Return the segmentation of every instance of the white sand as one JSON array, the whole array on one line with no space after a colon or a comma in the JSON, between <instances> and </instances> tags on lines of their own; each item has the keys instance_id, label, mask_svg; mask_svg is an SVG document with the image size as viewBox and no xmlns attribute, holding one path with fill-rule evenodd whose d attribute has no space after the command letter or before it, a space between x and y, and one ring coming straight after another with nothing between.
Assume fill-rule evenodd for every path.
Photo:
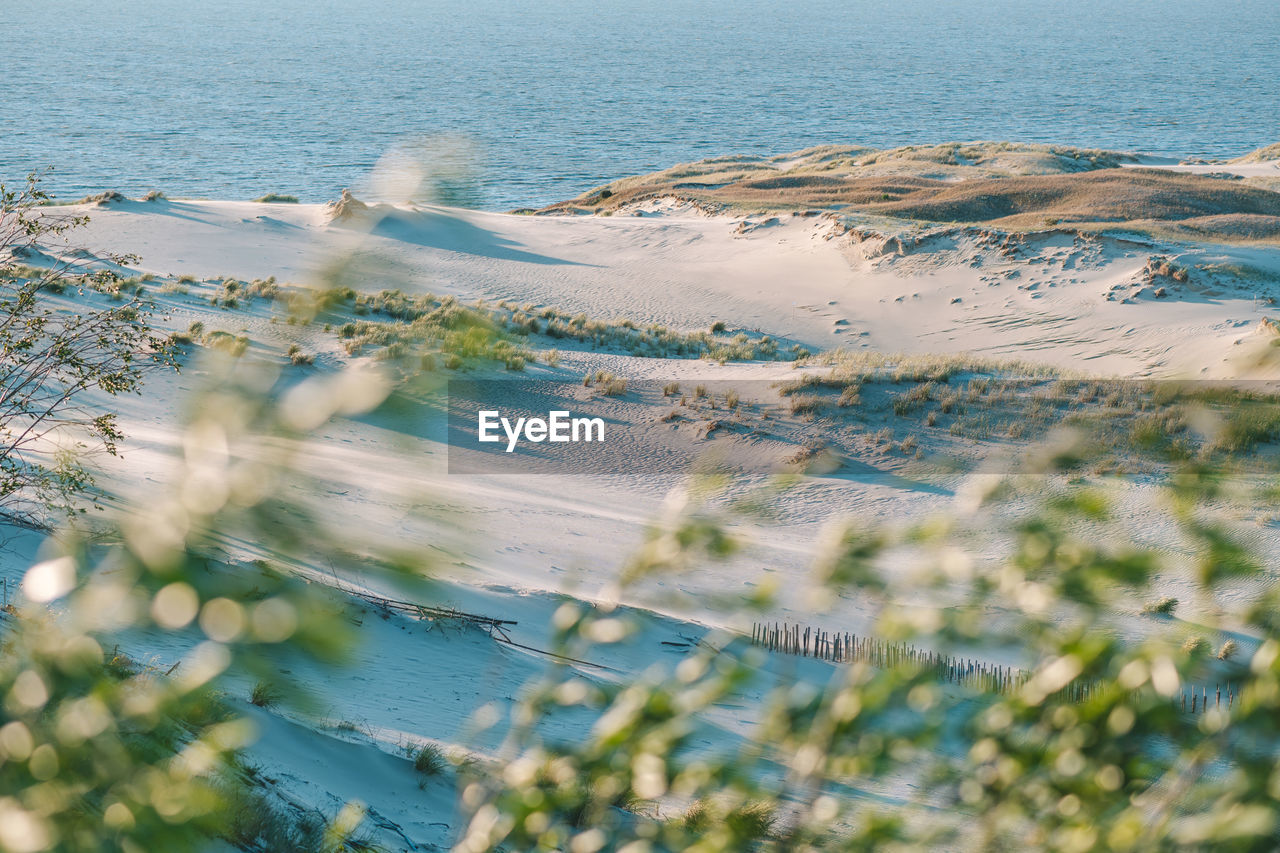
<instances>
[{"instance_id":1,"label":"white sand","mask_svg":"<svg viewBox=\"0 0 1280 853\"><path fill-rule=\"evenodd\" d=\"M878 254L876 241L857 242L822 218L741 219L683 214L602 218L525 217L436 208L403 212L372 234L328 222L321 206L178 201L91 208L91 226L75 235L75 245L140 255L139 272L317 283L329 263L358 251L395 272L351 285L517 301L692 330L723 320L730 329L754 329L817 349L841 346L887 351L984 353L1110 376L1219 376L1239 373L1239 354L1270 340L1255 327L1277 311L1259 297L1275 295L1280 248L1161 245L1139 238L1078 240L1063 234L1032 236L1011 256L971 234L935 236L907 255ZM584 469L564 477L447 477L440 442L341 419L323 427L307 462L328 488L315 498L334 526L352 539L452 549L450 603L519 620L515 640L543 647L556 593L601 596L674 485L671 476L599 477ZM363 797L386 819L378 837L384 844L447 843L458 826L446 784L434 781L419 793L406 763L368 751L396 752L403 742L461 742L468 716L487 701L505 710L541 659L476 635L424 631L421 624L367 616L358 667L339 673L311 673L333 720L357 721L365 734L342 735L255 712L268 736L250 757L280 777L288 795L331 812L347 797ZM907 519L953 508L957 483L933 489L902 475L899 462L886 458L882 470L859 468L811 478L781 500L786 524L745 531L755 541L738 560L651 583L627 600L650 608L637 644L613 649L601 661L629 673L670 657L660 641L734 621L708 603L711 595L776 585L781 596L775 618L811 619L816 607L806 594L814 543L832 518ZM148 498L173 475L183 394L202 380L195 369L156 380L145 397L121 401L128 442L123 462L109 471L108 484L126 497ZM563 376L602 366L633 379L774 379L792 373L787 364L725 365L579 352L565 345ZM308 335L322 373L345 361L333 335L270 325L264 309L216 310L194 295L161 297L177 329L198 318L210 329L247 329L254 341L280 347L288 335ZM1135 487L1122 495L1135 540L1180 554L1149 492ZM1190 282L1157 299L1140 274L1152 254L1168 256L1193 270ZM828 603L830 623L862 631L874 616L873 603L842 598ZM730 743L745 723L740 712L725 710L707 721L707 742ZM190 638L152 635L138 652L175 660L190 647ZM442 497L456 510L444 522L415 518L405 509L428 495ZM761 440L758 452L780 452L805 429L795 421L776 425L778 447ZM585 721L568 716L547 724L565 738L581 735ZM1124 636L1139 636L1148 622L1120 613L1116 627ZM1254 545L1275 548L1270 523L1251 527ZM1170 593L1188 601L1188 578L1169 578ZM894 596L921 605L905 574ZM33 553L37 540L27 535L11 543L21 554ZM252 549L227 543L229 558L251 559ZM826 679L829 668L816 662L807 677ZM5 571L15 580L23 561L10 560ZM662 400L626 403L665 411ZM496 740L470 745L489 754ZM618 417L635 417L619 402Z\"/></svg>"},{"instance_id":2,"label":"white sand","mask_svg":"<svg viewBox=\"0 0 1280 853\"><path fill-rule=\"evenodd\" d=\"M282 281L313 282L329 260L359 250L395 267L402 289L547 305L604 319L626 318L684 329L705 328L719 319L733 328L756 329L818 349L846 346L878 350L946 353L964 351L1031 360L1101 375L1229 375L1233 345L1263 317L1278 315L1254 297L1267 295L1259 282L1205 272L1161 301L1146 293L1126 302L1149 255L1169 255L1182 265L1239 263L1280 275L1280 250L1272 248L1156 245L1142 237L1131 241L1103 238L1073 246L1073 237L1057 234L1031 239L1018 257L1006 258L971 237L939 237L904 258L864 258L870 246L833 234L826 218L780 217L775 224L739 232L742 220L726 217L530 217L439 208L407 211L371 235L340 225L326 225L322 206L213 202L127 203L90 211L94 221L75 238L85 246L141 255L139 269L156 273L249 278L274 275Z\"/></svg>"}]
</instances>

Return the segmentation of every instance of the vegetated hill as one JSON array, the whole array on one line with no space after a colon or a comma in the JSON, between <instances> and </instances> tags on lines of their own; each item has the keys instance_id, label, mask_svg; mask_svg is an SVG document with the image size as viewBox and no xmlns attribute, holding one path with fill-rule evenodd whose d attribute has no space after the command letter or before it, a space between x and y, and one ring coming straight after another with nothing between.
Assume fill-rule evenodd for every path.
<instances>
[{"instance_id":1,"label":"vegetated hill","mask_svg":"<svg viewBox=\"0 0 1280 853\"><path fill-rule=\"evenodd\" d=\"M771 158L723 157L680 166L648 175L622 179L572 200L544 208L545 213L612 213L651 199L672 198L714 210L762 211L820 208L912 221L994 224L1013 229L1063 225L1091 228L1119 226L1198 239L1269 240L1280 238L1280 193L1241 180L1147 168L1119 168L1133 156L1115 152L1003 143L973 143L888 150L829 146Z\"/></svg>"},{"instance_id":2,"label":"vegetated hill","mask_svg":"<svg viewBox=\"0 0 1280 853\"><path fill-rule=\"evenodd\" d=\"M1065 223L1130 223L1148 225L1175 223L1183 227L1221 236L1266 238L1280 236L1280 194L1223 179L1151 169L1110 169L1070 175L1022 176L999 179L979 179L957 183L929 182L893 200L859 205L862 209L898 218L933 221L979 222L1018 227Z\"/></svg>"},{"instance_id":3,"label":"vegetated hill","mask_svg":"<svg viewBox=\"0 0 1280 853\"><path fill-rule=\"evenodd\" d=\"M1267 146L1259 148L1247 154L1229 161L1232 163L1259 163L1280 160L1280 141Z\"/></svg>"}]
</instances>

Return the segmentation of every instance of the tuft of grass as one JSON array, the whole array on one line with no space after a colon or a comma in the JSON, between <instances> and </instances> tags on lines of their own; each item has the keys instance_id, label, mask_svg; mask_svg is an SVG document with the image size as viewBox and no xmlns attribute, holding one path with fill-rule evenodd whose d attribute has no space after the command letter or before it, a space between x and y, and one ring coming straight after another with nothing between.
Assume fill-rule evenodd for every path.
<instances>
[{"instance_id":1,"label":"tuft of grass","mask_svg":"<svg viewBox=\"0 0 1280 853\"><path fill-rule=\"evenodd\" d=\"M1185 640L1182 646L1183 653L1192 658L1200 658L1206 656L1210 649L1208 642L1202 637L1197 635L1189 637Z\"/></svg>"},{"instance_id":2,"label":"tuft of grass","mask_svg":"<svg viewBox=\"0 0 1280 853\"><path fill-rule=\"evenodd\" d=\"M1142 613L1150 615L1158 615L1171 616L1174 614L1179 603L1178 599L1170 597L1165 597L1155 602L1149 602L1142 607Z\"/></svg>"},{"instance_id":3,"label":"tuft of grass","mask_svg":"<svg viewBox=\"0 0 1280 853\"><path fill-rule=\"evenodd\" d=\"M786 459L786 464L802 468L806 468L827 450L826 442L815 439L807 439L801 447L792 455Z\"/></svg>"},{"instance_id":4,"label":"tuft of grass","mask_svg":"<svg viewBox=\"0 0 1280 853\"><path fill-rule=\"evenodd\" d=\"M1216 655L1217 659L1223 661L1229 660L1238 652L1238 644L1233 640L1226 640L1219 649Z\"/></svg>"},{"instance_id":5,"label":"tuft of grass","mask_svg":"<svg viewBox=\"0 0 1280 853\"><path fill-rule=\"evenodd\" d=\"M276 853L310 853L334 849L326 837L325 821L317 815L305 812L295 816L292 811L280 808L268 793L255 784L236 781L219 786L227 821L219 834L239 850L261 850ZM246 768L246 775L256 775L251 768Z\"/></svg>"},{"instance_id":6,"label":"tuft of grass","mask_svg":"<svg viewBox=\"0 0 1280 853\"><path fill-rule=\"evenodd\" d=\"M84 197L78 203L82 204L93 203L100 205L105 205L110 203L126 201L126 197L120 192L114 190L110 190L97 194Z\"/></svg>"},{"instance_id":7,"label":"tuft of grass","mask_svg":"<svg viewBox=\"0 0 1280 853\"><path fill-rule=\"evenodd\" d=\"M273 193L269 193L253 200L255 203L283 203L296 204L300 202L296 196Z\"/></svg>"},{"instance_id":8,"label":"tuft of grass","mask_svg":"<svg viewBox=\"0 0 1280 853\"><path fill-rule=\"evenodd\" d=\"M430 777L442 775L448 767L448 762L441 748L435 744L426 743L411 751L410 755L415 771L425 776Z\"/></svg>"},{"instance_id":9,"label":"tuft of grass","mask_svg":"<svg viewBox=\"0 0 1280 853\"><path fill-rule=\"evenodd\" d=\"M823 405L823 399L815 395L792 395L789 400L789 404L791 413L801 415L812 414L818 411Z\"/></svg>"},{"instance_id":10,"label":"tuft of grass","mask_svg":"<svg viewBox=\"0 0 1280 853\"><path fill-rule=\"evenodd\" d=\"M203 336L203 343L208 347L225 352L235 357L241 356L248 348L250 342L248 337L243 335L236 335L227 331L215 330Z\"/></svg>"},{"instance_id":11,"label":"tuft of grass","mask_svg":"<svg viewBox=\"0 0 1280 853\"><path fill-rule=\"evenodd\" d=\"M296 344L291 344L288 348L287 355L292 365L297 366L309 366L314 364L315 359L314 355L303 352L300 346Z\"/></svg>"},{"instance_id":12,"label":"tuft of grass","mask_svg":"<svg viewBox=\"0 0 1280 853\"><path fill-rule=\"evenodd\" d=\"M788 355L780 352L778 342L769 336L752 337L742 332L729 338L715 337L716 333L724 331L724 323L718 323L711 331L677 332L659 324L642 325L627 319L606 322L589 318L583 313L571 315L552 308L544 308L536 313L545 322L544 333L554 339L573 339L597 349L623 350L635 356L668 358L673 357L700 357L719 362L786 359ZM536 321L523 309L500 319L505 328L516 334L537 333L539 329Z\"/></svg>"},{"instance_id":13,"label":"tuft of grass","mask_svg":"<svg viewBox=\"0 0 1280 853\"><path fill-rule=\"evenodd\" d=\"M279 692L274 686L267 682L263 681L258 681L251 690L250 699L251 704L263 708L270 708L275 706L281 698Z\"/></svg>"},{"instance_id":14,"label":"tuft of grass","mask_svg":"<svg viewBox=\"0 0 1280 853\"><path fill-rule=\"evenodd\" d=\"M773 805L765 802L743 804L725 816L725 823L737 837L762 841L769 839L773 834L777 819Z\"/></svg>"},{"instance_id":15,"label":"tuft of grass","mask_svg":"<svg viewBox=\"0 0 1280 853\"><path fill-rule=\"evenodd\" d=\"M699 800L691 804L681 816L680 821L684 829L691 834L700 834L709 828L711 821L710 811L705 801Z\"/></svg>"},{"instance_id":16,"label":"tuft of grass","mask_svg":"<svg viewBox=\"0 0 1280 853\"><path fill-rule=\"evenodd\" d=\"M628 380L605 370L598 370L584 375L583 385L587 387L596 386L607 396L621 396L625 394Z\"/></svg>"}]
</instances>

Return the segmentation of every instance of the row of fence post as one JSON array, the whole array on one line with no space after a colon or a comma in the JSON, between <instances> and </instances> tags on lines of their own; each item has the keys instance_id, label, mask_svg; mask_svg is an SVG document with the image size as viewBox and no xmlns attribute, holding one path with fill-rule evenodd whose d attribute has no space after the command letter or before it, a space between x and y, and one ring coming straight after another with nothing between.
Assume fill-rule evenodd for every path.
<instances>
[{"instance_id":1,"label":"row of fence post","mask_svg":"<svg viewBox=\"0 0 1280 853\"><path fill-rule=\"evenodd\" d=\"M775 652L815 658L838 663L863 662L877 668L909 667L918 671L932 671L940 681L1002 694L1012 693L1028 681L1032 673L1015 668L964 657L954 657L902 643L895 643L871 637L805 626L774 622L752 624L751 643ZM1236 692L1232 685L1227 685L1225 695L1222 685L1216 685L1214 694L1210 694L1206 687L1182 689L1180 699L1181 710L1194 714L1204 713L1210 706L1232 708ZM1101 686L1088 680L1074 679L1066 685L1045 698L1063 702L1085 702L1097 694Z\"/></svg>"}]
</instances>

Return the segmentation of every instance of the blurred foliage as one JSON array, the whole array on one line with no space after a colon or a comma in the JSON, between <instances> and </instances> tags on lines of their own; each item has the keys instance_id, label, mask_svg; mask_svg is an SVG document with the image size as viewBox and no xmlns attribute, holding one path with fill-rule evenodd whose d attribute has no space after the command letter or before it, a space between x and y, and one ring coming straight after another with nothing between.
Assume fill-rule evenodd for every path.
<instances>
[{"instance_id":1,"label":"blurred foliage","mask_svg":"<svg viewBox=\"0 0 1280 853\"><path fill-rule=\"evenodd\" d=\"M255 738L253 728L223 697L224 676L231 670L271 682L270 697L306 704L306 691L283 674L303 658L338 666L356 643L343 596L279 566L323 565L340 572L357 559L348 541L335 541L313 500L317 488L297 461L308 457L309 432L337 414L356 415L374 410L385 401L393 382L379 367L293 383L281 376L281 365L244 359L211 347L202 357L203 388L188 404L172 491L155 489L145 501L105 516L100 525L69 524L43 543L41 561L26 571L21 590L27 606L6 608L0 621L0 849L8 853L40 851L173 851L207 849L211 836L221 836L247 849L339 850L361 821L354 805L327 821L282 817L248 784L235 752ZM84 219L42 219L37 208L43 197L33 185L26 194L6 194L4 227L36 239L81 224ZM116 314L83 312L107 325L97 340L116 353L122 339L167 356L167 340L153 337L145 309L125 320ZM165 667L135 661L119 648L139 631L169 632L186 652ZM66 328L75 322L22 295L31 291L25 282L8 279L5 291L20 294L4 305L50 317L49 328ZM360 568L405 577L421 576L423 564L398 554ZM249 543L268 559L229 565L222 557L228 543ZM121 358L122 384L102 391L137 391L143 374ZM69 386L70 405L92 409L83 384ZM41 291L73 274L59 268L43 277ZM22 372L9 373L5 392L22 383ZM113 338L112 322L128 324L122 338ZM28 349L38 353L44 342L35 338Z\"/></svg>"},{"instance_id":2,"label":"blurred foliage","mask_svg":"<svg viewBox=\"0 0 1280 853\"><path fill-rule=\"evenodd\" d=\"M94 484L84 459L93 452L115 454L121 437L113 414L95 411L85 400L94 392L110 396L138 392L148 367L174 365L172 343L151 333L154 305L135 290L126 302L117 269L129 258L109 254L92 266L74 256L69 259L44 255L39 244L84 224L84 217L51 215L43 206L49 199L34 173L20 190L0 185L0 515L29 526L47 526L50 516L67 512ZM76 312L49 303L70 289L82 297ZM109 294L108 299L86 300L88 291Z\"/></svg>"},{"instance_id":3,"label":"blurred foliage","mask_svg":"<svg viewBox=\"0 0 1280 853\"><path fill-rule=\"evenodd\" d=\"M1186 686L1205 684L1204 655L1180 650L1173 634L1156 629L1144 640L1126 643L1104 625L1150 593L1169 564L1168 554L1114 540L1116 520L1107 494L1075 477L1089 450L1080 448L1046 454L1035 476L994 485L974 512L903 529L839 525L817 557L817 578L828 592L854 593L881 604L877 635L974 656L1004 656L1012 646L1036 664L1026 683L1006 694L941 684L934 673L908 664L878 669L859 662L833 668L831 683L764 675L766 653L728 634L713 635L669 673L660 666L621 684L589 685L570 669L551 673L527 695L507 744L509 762L500 776L472 779L461 795L472 816L460 850L865 850L928 849L1088 851L1188 849L1273 850L1280 841L1280 773L1275 766L1280 733L1280 665L1272 618L1278 594L1269 588L1258 596L1250 627L1263 639L1247 665L1232 671L1234 701L1191 715L1175 699ZM1227 524L1209 520L1203 510L1221 495L1220 478L1181 459L1170 464L1169 508L1202 559L1197 591L1209 601L1232 578L1257 576L1258 569ZM701 504L669 520L635 563L641 574L733 552ZM559 649L580 658L602 642L625 642L626 616L565 605L557 619ZM737 745L709 755L697 744L704 719L722 703L740 704L748 685L764 692L762 718ZM885 594L888 568L907 551L931 555L910 580L919 593L944 590L953 606L909 606ZM544 743L535 722L561 706L580 706L596 714L590 738L581 744ZM1008 532L1004 554L973 553L966 532ZM1062 689L1075 681L1092 686L1084 701L1070 701ZM993 621L992 601L1011 602L1014 616ZM1024 498L1018 513L995 511ZM1046 472L1062 487L1046 488Z\"/></svg>"}]
</instances>

